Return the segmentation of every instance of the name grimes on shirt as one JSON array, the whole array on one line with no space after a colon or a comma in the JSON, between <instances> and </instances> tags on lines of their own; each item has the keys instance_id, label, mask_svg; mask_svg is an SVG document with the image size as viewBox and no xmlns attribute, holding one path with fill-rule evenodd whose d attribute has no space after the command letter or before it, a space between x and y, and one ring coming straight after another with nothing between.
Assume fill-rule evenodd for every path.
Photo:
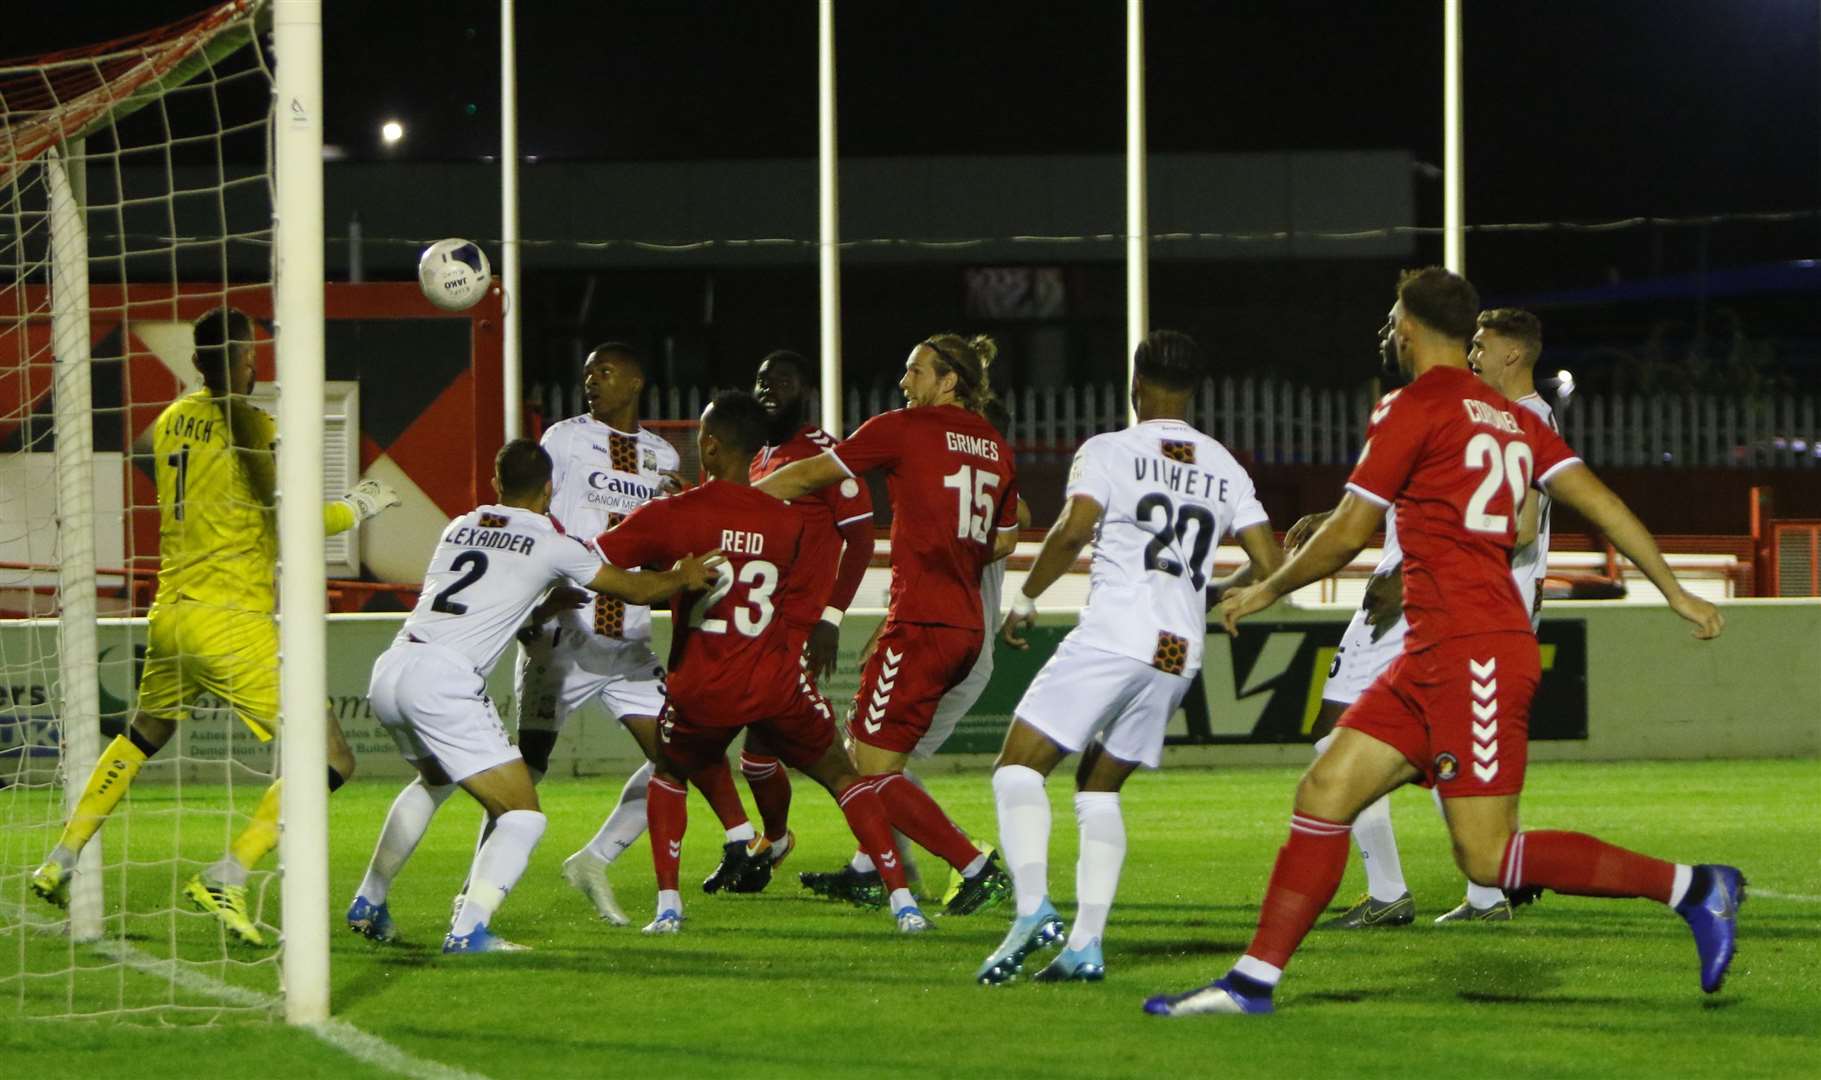
<instances>
[{"instance_id":1,"label":"name grimes on shirt","mask_svg":"<svg viewBox=\"0 0 1821 1080\"><path fill-rule=\"evenodd\" d=\"M485 529L465 526L451 532L445 539L450 545L510 551L521 554L528 554L534 549L534 539L526 535L494 529Z\"/></svg>"},{"instance_id":2,"label":"name grimes on shirt","mask_svg":"<svg viewBox=\"0 0 1821 1080\"><path fill-rule=\"evenodd\" d=\"M950 431L946 433L947 448L951 451L967 454L993 461L1000 461L997 442L990 438Z\"/></svg>"},{"instance_id":3,"label":"name grimes on shirt","mask_svg":"<svg viewBox=\"0 0 1821 1080\"><path fill-rule=\"evenodd\" d=\"M1138 456L1133 459L1134 479L1141 482L1148 480L1162 485L1179 494L1224 502L1227 498L1228 479L1160 456Z\"/></svg>"},{"instance_id":4,"label":"name grimes on shirt","mask_svg":"<svg viewBox=\"0 0 1821 1080\"><path fill-rule=\"evenodd\" d=\"M1519 434L1521 429L1516 419L1510 412L1498 409L1484 402L1473 399L1464 399L1463 404L1470 419L1474 423L1493 427L1510 434Z\"/></svg>"}]
</instances>

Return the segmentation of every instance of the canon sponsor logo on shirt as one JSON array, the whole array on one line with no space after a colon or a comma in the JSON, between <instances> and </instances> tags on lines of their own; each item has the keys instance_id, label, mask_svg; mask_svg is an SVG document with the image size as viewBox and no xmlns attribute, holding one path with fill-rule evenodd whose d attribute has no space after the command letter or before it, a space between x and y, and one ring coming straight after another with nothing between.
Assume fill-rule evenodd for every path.
<instances>
[{"instance_id":1,"label":"canon sponsor logo on shirt","mask_svg":"<svg viewBox=\"0 0 1821 1080\"><path fill-rule=\"evenodd\" d=\"M659 491L653 486L633 480L626 479L607 471L597 470L590 473L587 479L588 486L595 491L607 494L629 496L642 501L655 498ZM591 497L591 501L602 501L596 500Z\"/></svg>"}]
</instances>

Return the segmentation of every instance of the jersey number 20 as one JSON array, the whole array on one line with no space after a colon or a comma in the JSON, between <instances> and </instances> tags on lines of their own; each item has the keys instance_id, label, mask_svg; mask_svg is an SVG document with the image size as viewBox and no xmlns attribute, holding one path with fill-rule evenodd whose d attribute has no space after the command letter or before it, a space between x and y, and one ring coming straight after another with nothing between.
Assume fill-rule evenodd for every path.
<instances>
[{"instance_id":1,"label":"jersey number 20","mask_svg":"<svg viewBox=\"0 0 1821 1080\"><path fill-rule=\"evenodd\" d=\"M1212 513L1204 507L1191 502L1176 508L1167 496L1153 492L1140 499L1135 508L1135 517L1142 528L1153 535L1144 552L1144 568L1178 576L1182 575L1185 568L1165 551L1171 546L1188 544L1187 532L1192 523L1196 528L1187 568L1192 585L1197 591L1206 588L1206 566L1209 552L1215 538L1216 526Z\"/></svg>"},{"instance_id":2,"label":"jersey number 20","mask_svg":"<svg viewBox=\"0 0 1821 1080\"><path fill-rule=\"evenodd\" d=\"M708 633L722 634L728 631L728 620L720 617L706 618L707 613L729 594L736 582L746 587L745 599L732 612L732 627L745 636L758 637L771 622L776 611L770 599L779 581L779 572L776 565L761 559L743 563L736 575L723 566L713 589L696 600L689 613L689 625Z\"/></svg>"},{"instance_id":3,"label":"jersey number 20","mask_svg":"<svg viewBox=\"0 0 1821 1080\"><path fill-rule=\"evenodd\" d=\"M1470 470L1485 469L1486 473L1471 497L1465 511L1465 526L1474 532L1502 534L1508 530L1509 520L1506 516L1487 513L1488 505L1501 486L1509 486L1514 510L1521 507L1534 467L1532 453L1526 442L1514 441L1502 446L1491 433L1482 432L1473 436L1466 446L1464 464Z\"/></svg>"}]
</instances>

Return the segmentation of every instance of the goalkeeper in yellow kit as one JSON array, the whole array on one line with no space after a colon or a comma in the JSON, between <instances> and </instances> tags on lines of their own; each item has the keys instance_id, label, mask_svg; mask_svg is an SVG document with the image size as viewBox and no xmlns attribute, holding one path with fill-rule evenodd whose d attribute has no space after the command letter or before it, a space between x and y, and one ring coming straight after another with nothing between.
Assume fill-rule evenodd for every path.
<instances>
[{"instance_id":1,"label":"goalkeeper in yellow kit","mask_svg":"<svg viewBox=\"0 0 1821 1080\"><path fill-rule=\"evenodd\" d=\"M278 640L273 611L276 554L274 428L271 418L246 400L254 381L254 326L247 314L224 306L202 316L194 325L195 362L205 385L171 403L158 418L152 434L160 525L160 564L136 711L127 732L106 746L55 849L30 880L33 892L59 907L66 907L78 853L103 824L144 762L168 741L193 700L206 691L226 702L263 743L276 734L278 717ZM277 844L280 780L265 790L250 822L221 860L188 880L183 893L199 909L216 915L233 935L250 945L264 944L246 909L248 871ZM325 529L334 535L398 503L395 492L368 479L342 499L325 504ZM328 715L328 782L332 792L353 774L355 760L332 712Z\"/></svg>"}]
</instances>

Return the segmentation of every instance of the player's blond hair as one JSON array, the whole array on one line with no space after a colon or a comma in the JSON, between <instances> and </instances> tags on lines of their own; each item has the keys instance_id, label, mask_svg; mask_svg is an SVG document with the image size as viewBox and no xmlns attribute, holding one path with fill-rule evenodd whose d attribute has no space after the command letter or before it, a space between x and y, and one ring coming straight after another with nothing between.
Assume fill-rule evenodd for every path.
<instances>
[{"instance_id":1,"label":"player's blond hair","mask_svg":"<svg viewBox=\"0 0 1821 1080\"><path fill-rule=\"evenodd\" d=\"M989 368L997 353L997 345L991 337L984 335L966 337L953 333L939 333L927 338L920 344L935 353L940 374L954 373L957 378L956 396L963 406L973 411L983 413L996 398L990 383Z\"/></svg>"}]
</instances>

